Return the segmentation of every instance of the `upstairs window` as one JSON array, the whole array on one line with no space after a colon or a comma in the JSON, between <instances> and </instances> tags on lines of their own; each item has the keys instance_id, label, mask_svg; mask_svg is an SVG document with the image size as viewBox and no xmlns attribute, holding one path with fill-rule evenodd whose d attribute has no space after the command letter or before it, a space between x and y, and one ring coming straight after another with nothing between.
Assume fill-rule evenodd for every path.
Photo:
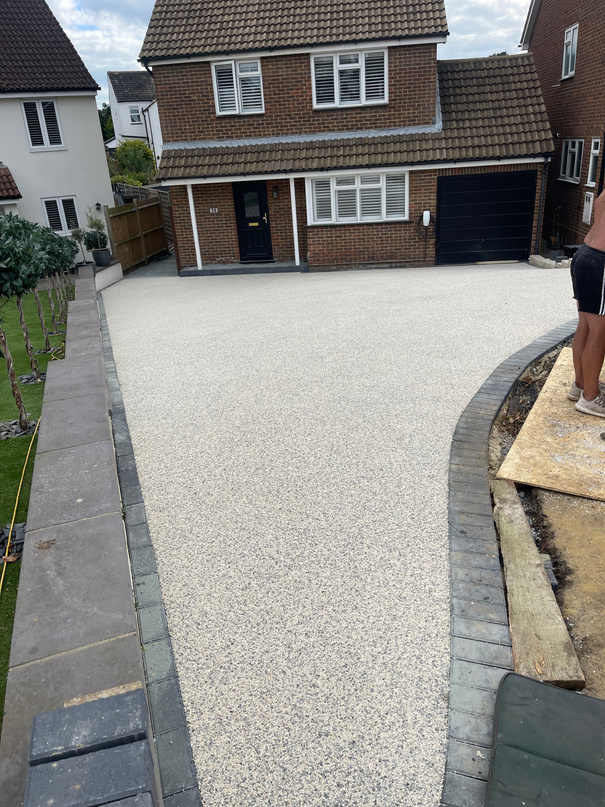
<instances>
[{"instance_id":1,"label":"upstairs window","mask_svg":"<svg viewBox=\"0 0 605 807\"><path fill-rule=\"evenodd\" d=\"M31 148L39 150L59 147L63 146L61 132L56 107L54 101L23 101L23 110Z\"/></svg>"},{"instance_id":2,"label":"upstairs window","mask_svg":"<svg viewBox=\"0 0 605 807\"><path fill-rule=\"evenodd\" d=\"M142 122L141 119L140 108L137 106L129 106L130 122L132 124L139 124Z\"/></svg>"},{"instance_id":3,"label":"upstairs window","mask_svg":"<svg viewBox=\"0 0 605 807\"><path fill-rule=\"evenodd\" d=\"M560 174L560 178L574 182L579 183L580 179L583 151L583 140L579 139L567 139L563 141Z\"/></svg>"},{"instance_id":4,"label":"upstairs window","mask_svg":"<svg viewBox=\"0 0 605 807\"><path fill-rule=\"evenodd\" d=\"M56 198L42 199L49 228L59 234L68 234L74 229L79 227L79 225L76 208L75 197L64 197L60 198Z\"/></svg>"},{"instance_id":5,"label":"upstairs window","mask_svg":"<svg viewBox=\"0 0 605 807\"><path fill-rule=\"evenodd\" d=\"M594 138L591 143L591 149L587 185L592 186L596 186L597 172L600 150L600 138Z\"/></svg>"},{"instance_id":6,"label":"upstairs window","mask_svg":"<svg viewBox=\"0 0 605 807\"><path fill-rule=\"evenodd\" d=\"M565 30L564 47L562 74L562 78L567 78L572 77L575 73L575 68L577 48L578 32L578 23Z\"/></svg>"},{"instance_id":7,"label":"upstairs window","mask_svg":"<svg viewBox=\"0 0 605 807\"><path fill-rule=\"evenodd\" d=\"M311 58L314 108L324 108L380 104L388 101L387 73L387 50L361 51L347 53L313 55Z\"/></svg>"},{"instance_id":8,"label":"upstairs window","mask_svg":"<svg viewBox=\"0 0 605 807\"><path fill-rule=\"evenodd\" d=\"M309 180L308 189L310 196L310 224L331 224L361 222L376 222L392 220L406 220L408 216L408 176L406 171L394 174L369 173L365 174L329 177Z\"/></svg>"},{"instance_id":9,"label":"upstairs window","mask_svg":"<svg viewBox=\"0 0 605 807\"><path fill-rule=\"evenodd\" d=\"M212 65L215 102L217 115L236 114L258 114L264 112L264 106L260 60L218 62Z\"/></svg>"}]
</instances>

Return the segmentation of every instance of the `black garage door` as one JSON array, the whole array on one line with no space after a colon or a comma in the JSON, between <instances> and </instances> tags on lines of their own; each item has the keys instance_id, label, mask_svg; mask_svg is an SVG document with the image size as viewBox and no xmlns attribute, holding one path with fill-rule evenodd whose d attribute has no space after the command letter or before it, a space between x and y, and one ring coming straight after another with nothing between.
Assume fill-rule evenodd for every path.
<instances>
[{"instance_id":1,"label":"black garage door","mask_svg":"<svg viewBox=\"0 0 605 807\"><path fill-rule=\"evenodd\" d=\"M530 254L536 183L536 171L492 173L472 175L442 177L438 179L437 236L437 264L469 263L479 261L526 260Z\"/></svg>"}]
</instances>

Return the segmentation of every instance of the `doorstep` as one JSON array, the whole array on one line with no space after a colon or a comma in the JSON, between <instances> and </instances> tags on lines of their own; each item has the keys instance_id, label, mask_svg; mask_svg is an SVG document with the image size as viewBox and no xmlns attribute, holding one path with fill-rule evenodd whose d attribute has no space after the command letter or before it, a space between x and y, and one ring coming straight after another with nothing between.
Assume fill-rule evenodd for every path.
<instances>
[{"instance_id":1,"label":"doorstep","mask_svg":"<svg viewBox=\"0 0 605 807\"><path fill-rule=\"evenodd\" d=\"M257 274L295 272L308 272L309 268L307 263L302 263L298 266L290 262L273 262L269 263L242 263L220 264L207 264L200 270L194 267L188 267L181 270L180 277L203 276L228 275Z\"/></svg>"}]
</instances>

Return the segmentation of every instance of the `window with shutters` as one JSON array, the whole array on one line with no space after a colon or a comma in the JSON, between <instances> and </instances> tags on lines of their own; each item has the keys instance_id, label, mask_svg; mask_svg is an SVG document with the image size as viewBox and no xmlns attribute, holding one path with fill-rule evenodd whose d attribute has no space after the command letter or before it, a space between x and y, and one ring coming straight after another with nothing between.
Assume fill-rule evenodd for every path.
<instances>
[{"instance_id":1,"label":"window with shutters","mask_svg":"<svg viewBox=\"0 0 605 807\"><path fill-rule=\"evenodd\" d=\"M59 234L68 234L74 229L79 227L79 223L77 214L75 197L61 197L57 198L50 198L42 200L48 226L54 231Z\"/></svg>"},{"instance_id":2,"label":"window with shutters","mask_svg":"<svg viewBox=\"0 0 605 807\"><path fill-rule=\"evenodd\" d=\"M30 146L32 150L44 150L63 147L62 135L55 102L51 100L22 101L24 117L29 137Z\"/></svg>"},{"instance_id":3,"label":"window with shutters","mask_svg":"<svg viewBox=\"0 0 605 807\"><path fill-rule=\"evenodd\" d=\"M213 81L216 110L217 115L238 114L258 114L264 112L264 106L262 80L260 60L218 62L212 65Z\"/></svg>"},{"instance_id":4,"label":"window with shutters","mask_svg":"<svg viewBox=\"0 0 605 807\"><path fill-rule=\"evenodd\" d=\"M387 50L371 50L346 53L311 55L311 65L313 92L313 108L326 108L381 104L388 102L388 87Z\"/></svg>"},{"instance_id":5,"label":"window with shutters","mask_svg":"<svg viewBox=\"0 0 605 807\"><path fill-rule=\"evenodd\" d=\"M393 220L406 220L408 216L408 172L396 173L368 173L357 175L344 175L307 180L309 224L332 224L362 222L377 222Z\"/></svg>"}]
</instances>

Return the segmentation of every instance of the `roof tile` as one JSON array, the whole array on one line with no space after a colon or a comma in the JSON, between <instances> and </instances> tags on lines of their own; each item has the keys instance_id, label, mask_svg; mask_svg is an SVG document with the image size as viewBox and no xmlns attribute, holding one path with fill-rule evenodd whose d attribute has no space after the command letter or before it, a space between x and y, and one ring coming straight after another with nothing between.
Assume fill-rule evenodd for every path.
<instances>
[{"instance_id":1,"label":"roof tile","mask_svg":"<svg viewBox=\"0 0 605 807\"><path fill-rule=\"evenodd\" d=\"M0 201L15 200L22 198L21 194L11 173L8 167L0 163Z\"/></svg>"},{"instance_id":2,"label":"roof tile","mask_svg":"<svg viewBox=\"0 0 605 807\"><path fill-rule=\"evenodd\" d=\"M444 0L156 0L140 57L143 61L172 57L271 49L400 38L439 36L448 34Z\"/></svg>"}]
</instances>

